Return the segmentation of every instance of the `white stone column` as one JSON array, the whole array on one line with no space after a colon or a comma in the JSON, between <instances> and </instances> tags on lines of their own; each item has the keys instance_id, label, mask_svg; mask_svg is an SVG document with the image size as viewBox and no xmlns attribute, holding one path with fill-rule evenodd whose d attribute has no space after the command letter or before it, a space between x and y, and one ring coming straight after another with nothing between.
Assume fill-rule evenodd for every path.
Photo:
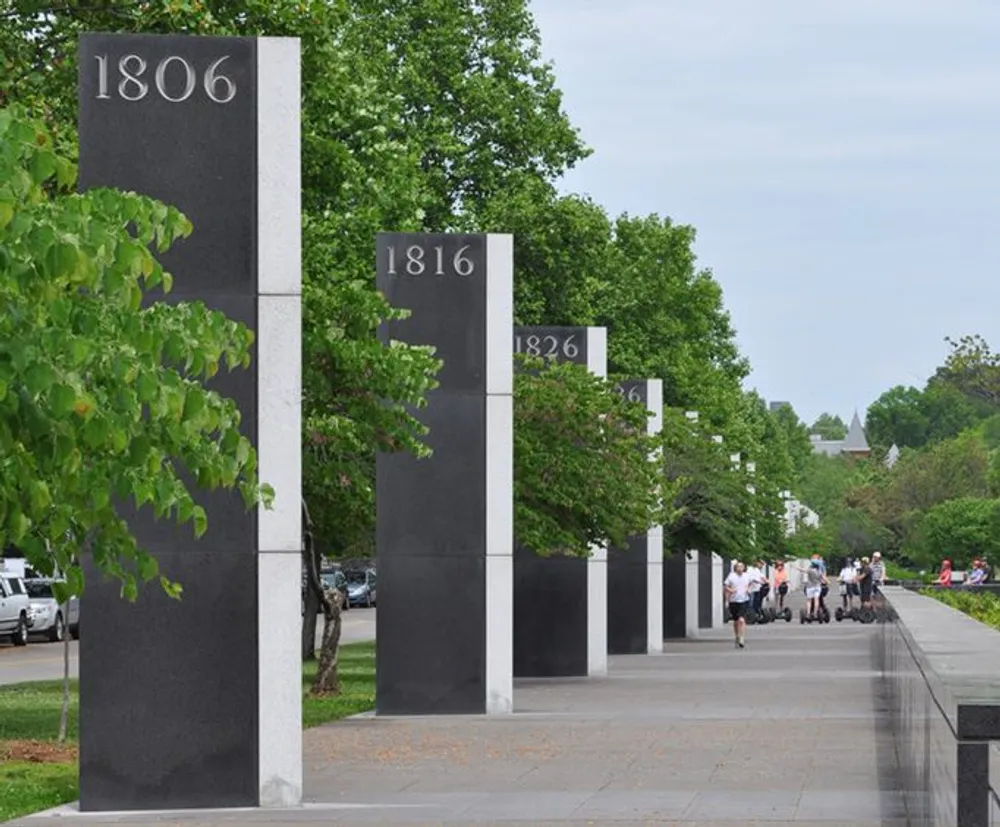
<instances>
[{"instance_id":1,"label":"white stone column","mask_svg":"<svg viewBox=\"0 0 1000 827\"><path fill-rule=\"evenodd\" d=\"M647 532L647 649L648 653L662 653L664 633L663 626L663 528L659 524L650 528ZM650 435L657 435L662 431L663 419L663 385L661 379L648 379L646 392L647 410L651 415L648 421L648 431Z\"/></svg>"},{"instance_id":2,"label":"white stone column","mask_svg":"<svg viewBox=\"0 0 1000 827\"><path fill-rule=\"evenodd\" d=\"M608 655L607 622L607 549L601 546L591 546L587 572L587 589L588 595L587 628L588 675L595 676L607 674ZM603 327L587 327L587 367L590 372L601 377L607 377L607 330Z\"/></svg>"}]
</instances>

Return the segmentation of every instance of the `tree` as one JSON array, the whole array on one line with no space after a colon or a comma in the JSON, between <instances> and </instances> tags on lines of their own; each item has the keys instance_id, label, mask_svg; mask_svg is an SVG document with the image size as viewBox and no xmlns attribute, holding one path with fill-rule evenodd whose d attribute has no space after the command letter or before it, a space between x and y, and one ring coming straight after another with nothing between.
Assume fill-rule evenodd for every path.
<instances>
[{"instance_id":1,"label":"tree","mask_svg":"<svg viewBox=\"0 0 1000 827\"><path fill-rule=\"evenodd\" d=\"M815 421L810 428L810 433L819 434L823 439L832 441L843 440L846 436L848 428L839 415L833 415L823 412Z\"/></svg>"},{"instance_id":2,"label":"tree","mask_svg":"<svg viewBox=\"0 0 1000 827\"><path fill-rule=\"evenodd\" d=\"M256 484L256 450L240 432L237 405L204 386L219 369L249 366L252 332L197 302L141 304L146 293L156 288L169 293L172 281L149 248L162 252L193 229L178 210L139 195L104 189L75 194L76 167L55 150L49 132L18 109L0 110L0 299L6 312L0 317L0 548L12 543L24 551L32 567L45 574L63 573L67 583L57 589L60 603L83 590L80 551L91 552L96 568L121 580L124 595L133 600L141 583L157 578L169 594L178 595L181 587L159 571L157 560L138 545L116 504L128 501L204 533L208 518L190 490L190 479L202 489L224 488L239 491L248 509L269 500L273 492Z\"/></svg>"},{"instance_id":3,"label":"tree","mask_svg":"<svg viewBox=\"0 0 1000 827\"><path fill-rule=\"evenodd\" d=\"M353 0L344 28L345 39L355 51L376 57L382 94L400 100L401 116L389 135L411 147L430 196L423 221L423 229L439 231L462 226L478 227L477 208L502 196L525 178L551 182L589 154L562 109L562 95L556 87L551 66L541 61L539 35L526 0L423 0Z\"/></svg>"},{"instance_id":4,"label":"tree","mask_svg":"<svg viewBox=\"0 0 1000 827\"><path fill-rule=\"evenodd\" d=\"M922 517L911 542L907 544L906 554L915 563L924 568L935 569L943 558L951 559L956 569L966 567L974 557L982 555L997 555L1000 551L1000 535L995 531L1000 525L1000 501L988 498L960 497L939 503L931 508Z\"/></svg>"},{"instance_id":5,"label":"tree","mask_svg":"<svg viewBox=\"0 0 1000 827\"><path fill-rule=\"evenodd\" d=\"M520 370L515 374L514 435L514 501L515 535L519 544L541 554L588 554L592 545L622 548L630 535L642 533L662 520L661 495L669 500L672 491L662 484L659 462L654 455L660 440L647 434L646 408L617 395L609 382L574 364L549 364L534 358L519 358Z\"/></svg>"},{"instance_id":6,"label":"tree","mask_svg":"<svg viewBox=\"0 0 1000 827\"><path fill-rule=\"evenodd\" d=\"M927 442L928 423L926 415L922 408L922 392L911 386L907 387L899 385L885 392L868 407L865 423L866 433L871 445L883 451L895 444L899 447L920 447Z\"/></svg>"},{"instance_id":7,"label":"tree","mask_svg":"<svg viewBox=\"0 0 1000 827\"><path fill-rule=\"evenodd\" d=\"M935 374L935 378L959 390L970 397L985 402L995 410L1000 404L1000 355L993 352L985 339L979 335L967 335L956 340L949 337L945 339L951 349L945 363Z\"/></svg>"},{"instance_id":8,"label":"tree","mask_svg":"<svg viewBox=\"0 0 1000 827\"><path fill-rule=\"evenodd\" d=\"M672 504L676 515L664 523L664 548L674 553L694 549L713 551L727 557L743 557L752 546L750 494L747 490L748 479L743 470L734 469L727 447L713 440L710 426L687 419L683 410L665 408L663 418L663 462L665 479L676 489Z\"/></svg>"}]
</instances>

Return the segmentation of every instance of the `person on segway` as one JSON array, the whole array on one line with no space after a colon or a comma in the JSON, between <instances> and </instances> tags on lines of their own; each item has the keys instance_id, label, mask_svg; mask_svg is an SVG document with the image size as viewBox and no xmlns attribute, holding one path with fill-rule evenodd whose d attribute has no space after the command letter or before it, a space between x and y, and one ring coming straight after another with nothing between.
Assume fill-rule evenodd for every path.
<instances>
[{"instance_id":1,"label":"person on segway","mask_svg":"<svg viewBox=\"0 0 1000 827\"><path fill-rule=\"evenodd\" d=\"M852 561L848 557L839 575L839 590L842 600L842 609L846 612L853 612L854 608L854 589L852 588L856 583L855 569Z\"/></svg>"},{"instance_id":2,"label":"person on segway","mask_svg":"<svg viewBox=\"0 0 1000 827\"><path fill-rule=\"evenodd\" d=\"M821 593L825 578L822 571L819 560L814 558L810 562L809 566L805 571L805 593L807 601L807 617L810 622L819 620L821 616Z\"/></svg>"},{"instance_id":3,"label":"person on segway","mask_svg":"<svg viewBox=\"0 0 1000 827\"><path fill-rule=\"evenodd\" d=\"M761 559L756 562L756 567L760 574L760 585L758 603L758 613L765 611L764 605L768 598L770 591L770 584L767 575L767 567L765 561Z\"/></svg>"},{"instance_id":4,"label":"person on segway","mask_svg":"<svg viewBox=\"0 0 1000 827\"><path fill-rule=\"evenodd\" d=\"M763 571L759 563L753 563L745 570L750 582L750 616L748 622L756 623L761 613L761 585L764 578Z\"/></svg>"},{"instance_id":5,"label":"person on segway","mask_svg":"<svg viewBox=\"0 0 1000 827\"><path fill-rule=\"evenodd\" d=\"M861 564L861 568L857 578L858 587L860 592L861 609L871 611L872 607L873 577L869 557L862 557Z\"/></svg>"},{"instance_id":6,"label":"person on segway","mask_svg":"<svg viewBox=\"0 0 1000 827\"><path fill-rule=\"evenodd\" d=\"M774 589L777 594L778 610L781 613L784 609L784 604L788 591L788 572L783 561L776 561L774 575Z\"/></svg>"}]
</instances>

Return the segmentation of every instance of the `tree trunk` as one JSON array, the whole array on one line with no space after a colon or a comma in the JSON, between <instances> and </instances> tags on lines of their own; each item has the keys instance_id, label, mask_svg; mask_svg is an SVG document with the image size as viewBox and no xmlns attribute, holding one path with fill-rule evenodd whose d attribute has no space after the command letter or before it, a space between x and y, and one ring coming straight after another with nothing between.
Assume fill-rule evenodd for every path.
<instances>
[{"instance_id":1,"label":"tree trunk","mask_svg":"<svg viewBox=\"0 0 1000 827\"><path fill-rule=\"evenodd\" d=\"M316 660L316 641L317 619L321 609L321 602L311 584L311 578L307 578L307 586L305 591L304 610L302 621L302 629L301 646L303 662ZM303 550L303 562L308 572L310 563L305 556L310 552Z\"/></svg>"},{"instance_id":2,"label":"tree trunk","mask_svg":"<svg viewBox=\"0 0 1000 827\"><path fill-rule=\"evenodd\" d=\"M340 694L340 684L338 671L339 657L339 643L341 635L341 616L343 595L336 588L324 589L319 574L320 562L312 531L312 525L307 506L303 500L302 506L303 526L303 554L306 562L309 590L319 602L324 616L324 628L317 674L310 692L317 695L328 694ZM315 629L315 614L312 621Z\"/></svg>"},{"instance_id":3,"label":"tree trunk","mask_svg":"<svg viewBox=\"0 0 1000 827\"><path fill-rule=\"evenodd\" d=\"M66 603L64 616L67 620L64 624L63 655L63 677L62 696L58 740L61 744L67 740L68 728L69 696L69 685L70 641L72 637L69 631L69 603Z\"/></svg>"},{"instance_id":4,"label":"tree trunk","mask_svg":"<svg viewBox=\"0 0 1000 827\"><path fill-rule=\"evenodd\" d=\"M341 636L341 608L342 594L334 589L325 591L323 600L324 618L324 626L317 673L310 691L313 695L335 695L341 692L338 668L339 662L339 644Z\"/></svg>"}]
</instances>

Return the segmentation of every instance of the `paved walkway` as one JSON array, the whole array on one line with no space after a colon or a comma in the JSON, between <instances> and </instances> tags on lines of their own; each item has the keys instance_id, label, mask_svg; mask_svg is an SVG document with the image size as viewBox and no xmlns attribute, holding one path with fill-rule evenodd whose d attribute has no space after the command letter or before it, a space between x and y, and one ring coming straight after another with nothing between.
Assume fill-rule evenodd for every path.
<instances>
[{"instance_id":1,"label":"paved walkway","mask_svg":"<svg viewBox=\"0 0 1000 827\"><path fill-rule=\"evenodd\" d=\"M662 656L615 657L608 678L517 682L516 715L501 719L463 717L406 719L358 718L311 730L305 735L308 807L292 812L239 812L160 817L160 823L212 825L226 823L426 824L639 825L774 825L869 827L906 824L896 777L892 740L884 725L878 678L871 661L870 638L877 627L851 623L803 626L796 622L749 628L747 650L734 650L729 628L699 640L670 643ZM86 823L142 823L133 816L111 820L86 818Z\"/></svg>"}]
</instances>

